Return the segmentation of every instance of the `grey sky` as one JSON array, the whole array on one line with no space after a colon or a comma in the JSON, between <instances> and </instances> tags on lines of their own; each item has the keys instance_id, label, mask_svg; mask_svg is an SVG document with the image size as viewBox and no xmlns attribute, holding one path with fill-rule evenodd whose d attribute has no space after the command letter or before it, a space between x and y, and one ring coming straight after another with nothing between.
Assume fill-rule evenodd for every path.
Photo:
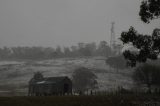
<instances>
[{"instance_id":1,"label":"grey sky","mask_svg":"<svg viewBox=\"0 0 160 106\"><path fill-rule=\"evenodd\" d=\"M152 21L151 24L145 24L141 22L138 15L140 3L141 0L0 0L0 47L5 46L51 46L55 47L56 45L67 46L74 45L79 42L91 42L93 41L98 42L104 40L109 42L110 38L110 34L111 22L115 20L115 31L118 38L122 31L127 30L131 25L135 27L139 32L143 33L150 34L154 28L158 26L158 21Z\"/></svg>"}]
</instances>

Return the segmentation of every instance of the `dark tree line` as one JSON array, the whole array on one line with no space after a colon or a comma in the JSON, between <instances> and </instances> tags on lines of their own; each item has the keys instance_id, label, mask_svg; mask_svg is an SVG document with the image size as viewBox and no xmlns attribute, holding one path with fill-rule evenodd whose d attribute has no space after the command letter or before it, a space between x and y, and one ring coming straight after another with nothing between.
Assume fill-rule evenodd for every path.
<instances>
[{"instance_id":1,"label":"dark tree line","mask_svg":"<svg viewBox=\"0 0 160 106\"><path fill-rule=\"evenodd\" d=\"M49 59L56 58L71 57L75 57L92 56L103 56L107 57L111 55L112 53L112 52L109 46L106 41L101 41L97 46L96 43L78 43L76 46L66 47L61 48L63 47L57 46L56 48L48 47L12 47L10 48L6 47L0 48L0 58L1 60L10 59Z\"/></svg>"}]
</instances>

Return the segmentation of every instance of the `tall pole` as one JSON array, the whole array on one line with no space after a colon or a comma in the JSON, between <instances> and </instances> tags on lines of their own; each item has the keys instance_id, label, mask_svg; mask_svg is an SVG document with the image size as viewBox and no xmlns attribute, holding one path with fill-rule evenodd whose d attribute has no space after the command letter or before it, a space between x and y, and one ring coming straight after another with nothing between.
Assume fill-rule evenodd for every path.
<instances>
[{"instance_id":1,"label":"tall pole","mask_svg":"<svg viewBox=\"0 0 160 106\"><path fill-rule=\"evenodd\" d=\"M110 46L113 51L115 44L115 30L114 32L115 27L114 29L115 22L112 22L111 25L111 33Z\"/></svg>"}]
</instances>

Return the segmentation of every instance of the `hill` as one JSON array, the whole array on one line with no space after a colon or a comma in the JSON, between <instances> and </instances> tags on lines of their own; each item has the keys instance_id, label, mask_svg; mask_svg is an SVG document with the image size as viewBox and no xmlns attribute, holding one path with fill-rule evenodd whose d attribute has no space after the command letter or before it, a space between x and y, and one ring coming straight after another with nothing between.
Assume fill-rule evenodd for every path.
<instances>
[{"instance_id":1,"label":"hill","mask_svg":"<svg viewBox=\"0 0 160 106\"><path fill-rule=\"evenodd\" d=\"M93 72L97 75L98 79L99 90L114 90L118 88L116 87L122 86L125 88L131 88L133 83L131 78L132 72L133 71L124 70L120 70L118 71L113 69L106 65L105 60L101 58L97 57L94 58L64 58L51 60L31 61L0 61L0 96L13 95L27 95L28 89L28 82L32 77L34 73L35 72L39 71L43 73L43 75L48 77L53 76L67 76L71 77L73 70L77 68L82 66L87 67L93 69Z\"/></svg>"}]
</instances>

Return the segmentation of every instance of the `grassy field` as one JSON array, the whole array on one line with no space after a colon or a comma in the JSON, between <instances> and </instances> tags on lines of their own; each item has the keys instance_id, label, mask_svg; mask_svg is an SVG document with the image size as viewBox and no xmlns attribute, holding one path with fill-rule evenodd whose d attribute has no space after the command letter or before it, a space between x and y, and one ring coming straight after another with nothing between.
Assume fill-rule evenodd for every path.
<instances>
[{"instance_id":1,"label":"grassy field","mask_svg":"<svg viewBox=\"0 0 160 106\"><path fill-rule=\"evenodd\" d=\"M105 96L63 96L45 97L0 97L0 106L143 106L145 104L151 104L146 106L155 106L154 104L157 103L157 105L156 106L159 106L160 104L160 96L142 95L144 96L126 95L109 95Z\"/></svg>"},{"instance_id":2,"label":"grassy field","mask_svg":"<svg viewBox=\"0 0 160 106\"><path fill-rule=\"evenodd\" d=\"M27 95L28 89L28 82L33 76L34 72L41 71L45 77L65 76L71 77L72 74L75 69L82 66L87 67L93 69L93 71L98 78L97 80L98 82L99 90L113 90L118 88L116 87L122 86L125 88L129 88L133 86L131 76L132 71L126 70L120 70L118 71L113 69L106 65L105 60L101 59L93 58L63 58L59 59L48 60L34 61L0 61L0 96L23 96Z\"/></svg>"}]
</instances>

